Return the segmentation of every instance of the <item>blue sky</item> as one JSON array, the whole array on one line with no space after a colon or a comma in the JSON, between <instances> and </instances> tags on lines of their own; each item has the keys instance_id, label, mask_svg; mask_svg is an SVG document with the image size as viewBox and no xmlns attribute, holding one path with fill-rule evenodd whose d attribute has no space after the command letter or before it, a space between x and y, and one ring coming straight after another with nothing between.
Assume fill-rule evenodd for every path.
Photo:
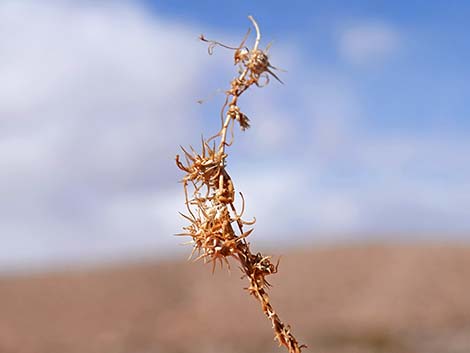
<instances>
[{"instance_id":1,"label":"blue sky","mask_svg":"<svg viewBox=\"0 0 470 353\"><path fill-rule=\"evenodd\" d=\"M312 60L326 70L333 70L344 75L353 81L354 88L365 102L372 118L367 120L368 128L400 130L417 129L434 130L433 124L440 124L440 130L452 134L464 127L469 128L469 112L467 83L470 76L470 67L467 59L470 54L470 43L467 39L470 4L463 1L448 2L444 1L333 1L325 2L305 1L281 2L263 1L227 2L222 7L218 1L191 2L183 1L147 1L148 7L157 13L196 25L210 26L235 33L244 27L246 14L254 14L263 25L264 31L277 42L285 43L291 41L299 47L306 60ZM364 23L388 26L400 35L401 52L397 53L382 65L361 67L354 67L338 54L337 42L340 31Z\"/></svg>"},{"instance_id":2,"label":"blue sky","mask_svg":"<svg viewBox=\"0 0 470 353\"><path fill-rule=\"evenodd\" d=\"M236 46L249 26L247 15L254 14L261 27L264 45L273 40L271 63L288 71L279 73L286 85L273 81L265 88L251 90L240 102L242 110L252 119L252 128L245 133L237 132L235 144L230 151L229 168L237 187L246 197L248 215L258 218L253 240L262 246L289 243L294 245L370 241L468 241L470 237L470 103L469 26L470 4L459 2L298 1L287 4L274 2L106 1L24 1L3 1L0 5L0 118L0 232L3 244L0 250L0 267L33 266L89 260L104 260L187 251L177 246L179 240L171 236L184 224L176 213L183 210L183 193L177 181L181 176L172 161L180 145L196 144L202 132L207 136L218 130L218 114L224 95L213 93L225 88L236 71L231 62L231 53L218 48L208 57L205 46L197 40L199 33ZM201 106L195 100L208 97Z\"/></svg>"}]
</instances>

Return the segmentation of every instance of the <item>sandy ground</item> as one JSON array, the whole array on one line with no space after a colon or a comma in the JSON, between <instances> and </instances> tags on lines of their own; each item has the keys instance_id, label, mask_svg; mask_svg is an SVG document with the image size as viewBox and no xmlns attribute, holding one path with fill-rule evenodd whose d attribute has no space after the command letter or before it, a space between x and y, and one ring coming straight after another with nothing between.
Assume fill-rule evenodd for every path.
<instances>
[{"instance_id":1,"label":"sandy ground","mask_svg":"<svg viewBox=\"0 0 470 353\"><path fill-rule=\"evenodd\" d=\"M248 353L283 352L273 340L270 325L261 314L257 302L242 289L246 284L235 265L230 273L219 269L212 276L210 266L175 260L157 263L146 263L60 273L0 278L0 353L95 353L206 352ZM313 249L283 253L280 272L272 277L272 300L282 319L289 323L298 339L310 347L305 352L340 353L470 353L470 247L458 246L359 246Z\"/></svg>"}]
</instances>

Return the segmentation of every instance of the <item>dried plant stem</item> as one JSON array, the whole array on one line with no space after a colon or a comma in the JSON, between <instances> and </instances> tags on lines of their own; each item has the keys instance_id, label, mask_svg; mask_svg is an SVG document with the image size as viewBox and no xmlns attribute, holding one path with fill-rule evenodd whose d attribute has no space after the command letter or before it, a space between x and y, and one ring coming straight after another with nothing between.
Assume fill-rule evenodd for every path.
<instances>
[{"instance_id":1,"label":"dried plant stem","mask_svg":"<svg viewBox=\"0 0 470 353\"><path fill-rule=\"evenodd\" d=\"M249 19L252 23L255 28L256 32L256 36L255 43L252 50L255 51L259 50L258 49L259 44L261 39L261 33L259 29L259 27L257 23L251 15L247 17L249 18Z\"/></svg>"},{"instance_id":2,"label":"dried plant stem","mask_svg":"<svg viewBox=\"0 0 470 353\"><path fill-rule=\"evenodd\" d=\"M207 140L202 140L202 153L197 153L191 146L191 153L183 148L186 164L182 163L178 154L176 158L176 165L187 174L182 179L185 195L185 203L188 211L187 215L181 214L189 221L189 225L183 228L185 232L179 235L192 237L193 250L191 258L196 251L198 255L195 260L202 259L206 262L212 262L214 271L217 261L222 266L224 262L229 266L228 258L232 257L237 260L244 275L249 281L248 291L260 302L262 310L271 322L277 341L288 349L289 353L300 353L302 348L290 331L290 327L282 322L272 306L266 289L270 286L265 277L277 272L278 264L272 264L270 256L264 256L260 253L253 253L247 240L254 228L244 231L244 225L253 225L255 220L249 222L242 219L244 208L244 198L241 192L242 210L238 214L235 205L235 190L233 182L226 169L226 147L231 145L232 141L227 142L228 132L237 121L243 131L249 127L249 118L238 108L238 98L253 84L261 86L259 82L262 76L269 83L269 74L280 81L270 69L274 68L269 62L266 52L258 49L261 39L259 27L253 17L248 16L256 31L256 38L252 50L244 47L249 32L238 48L233 48L215 41L211 41L201 36L201 40L209 43L209 54L216 45L235 50L234 57L235 64L240 65L239 76L231 81L231 87L226 93L226 100L222 110L222 125L220 131L213 137ZM220 139L217 149L209 143L216 138ZM233 228L236 223L237 231Z\"/></svg>"}]
</instances>

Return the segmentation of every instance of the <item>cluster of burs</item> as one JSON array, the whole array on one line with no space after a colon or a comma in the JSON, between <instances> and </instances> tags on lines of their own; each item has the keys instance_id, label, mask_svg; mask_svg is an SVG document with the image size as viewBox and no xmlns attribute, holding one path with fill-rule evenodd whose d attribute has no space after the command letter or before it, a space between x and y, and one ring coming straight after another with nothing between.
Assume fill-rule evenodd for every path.
<instances>
[{"instance_id":1,"label":"cluster of burs","mask_svg":"<svg viewBox=\"0 0 470 353\"><path fill-rule=\"evenodd\" d=\"M258 23L250 16L251 21L256 31L256 37L252 50L245 46L249 31L238 47L230 47L216 41L207 40L204 36L199 37L203 41L209 43L209 51L211 55L215 46L220 46L234 50L234 62L240 66L238 76L231 81L230 89L226 91L226 99L221 111L222 121L220 132L208 139L202 139L200 153L191 147L183 150L185 162L177 155L176 164L185 174L182 180L185 195L186 213L181 215L190 222L179 235L192 237L190 243L193 247L190 258L201 259L205 262L211 262L214 270L217 263L230 265L228 259L234 257L250 284L247 289L260 303L263 311L272 324L276 339L292 353L299 353L302 348L291 333L289 325L284 325L273 308L266 290L269 285L265 277L277 272L277 266L272 263L270 257L251 251L247 238L254 229L244 229L254 224L256 220L246 221L242 219L246 202L240 192L241 209L238 213L235 204L235 191L234 184L226 168L227 148L233 141L233 128L236 123L244 130L250 126L248 117L238 107L238 99L252 84L260 87L268 83L270 75L280 81L271 69L276 69L269 62L267 50L258 49L261 38ZM230 141L226 141L230 132Z\"/></svg>"}]
</instances>

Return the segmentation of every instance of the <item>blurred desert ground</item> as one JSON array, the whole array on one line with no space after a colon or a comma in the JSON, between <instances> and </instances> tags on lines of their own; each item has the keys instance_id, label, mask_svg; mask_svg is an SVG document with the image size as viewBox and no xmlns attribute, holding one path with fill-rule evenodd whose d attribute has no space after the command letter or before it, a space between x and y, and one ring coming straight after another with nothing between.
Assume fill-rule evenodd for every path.
<instances>
[{"instance_id":1,"label":"blurred desert ground","mask_svg":"<svg viewBox=\"0 0 470 353\"><path fill-rule=\"evenodd\" d=\"M282 352L273 341L270 325L263 316L255 300L242 289L245 285L236 266L232 266L231 273L218 269L212 276L210 265L188 263L182 260L148 261L95 268L84 268L52 273L4 275L0 280L0 353L139 353L162 352L174 353L193 352ZM384 353L470 353L470 246L444 245L358 245L349 246L320 247L284 252L270 249L271 253L282 254L280 272L272 277L272 299L282 318L292 325L294 333L310 348L305 352Z\"/></svg>"}]
</instances>

